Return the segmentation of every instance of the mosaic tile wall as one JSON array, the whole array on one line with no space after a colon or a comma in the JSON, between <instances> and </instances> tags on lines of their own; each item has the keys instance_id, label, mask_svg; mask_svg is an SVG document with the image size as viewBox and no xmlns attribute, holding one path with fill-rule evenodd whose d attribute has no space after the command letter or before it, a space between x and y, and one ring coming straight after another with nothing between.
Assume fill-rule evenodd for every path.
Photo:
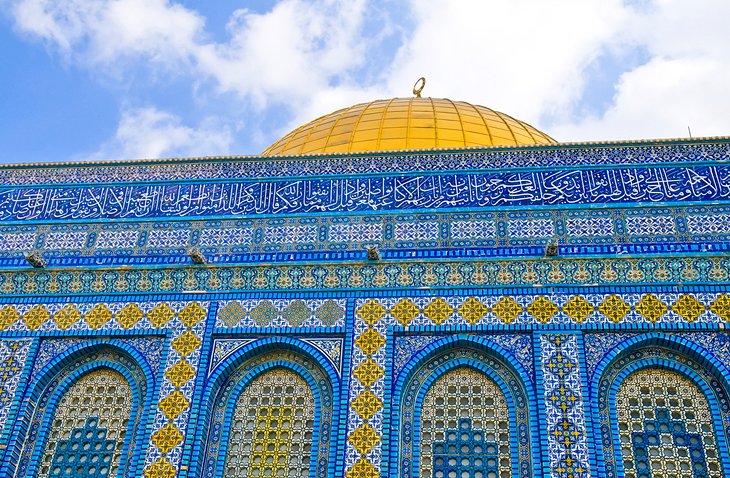
<instances>
[{"instance_id":1,"label":"mosaic tile wall","mask_svg":"<svg viewBox=\"0 0 730 478\"><path fill-rule=\"evenodd\" d=\"M730 249L730 142L722 139L690 142L552 147L442 153L277 159L236 158L87 167L0 168L0 476L113 476L157 478L279 475L316 478L463 477L639 478L656 469L708 477L730 475ZM128 423L110 412L84 407L82 389L98 378L105 384L98 396L118 404ZM86 444L110 449L84 458L110 464L74 470L70 463L81 456L67 450ZM40 250L49 261L47 269L30 269L23 256L29 250ZM195 246L207 256L208 265L191 265L187 252ZM277 389L296 389L301 402L278 400ZM367 261L364 247L377 244L382 260ZM558 257L544 257L547 241L558 241ZM668 451L657 458L658 442Z\"/></svg>"},{"instance_id":2,"label":"mosaic tile wall","mask_svg":"<svg viewBox=\"0 0 730 478\"><path fill-rule=\"evenodd\" d=\"M426 358L445 350L481 350L509 365L515 378L510 386L524 394L527 429L514 431L532 460L546 459L549 466L524 476L584 477L601 475L602 465L594 460L592 449L602 420L595 410L594 381L603 375L594 371L611 351L631 348L629 344L641 338L647 347L658 340L675 341L677 357L697 355L716 364L717 370L730 370L730 337L723 331L730 318L730 295L721 288L691 288L682 292L664 289L606 290L597 287L572 291L560 289L544 295L528 289L516 289L510 293L433 295L428 292L398 296L355 292L328 299L313 291L288 298L268 296L231 298L214 301L187 300L78 302L35 302L9 298L0 310L2 366L4 438L10 450L23 444L23 428L13 426L23 413L23 399L61 358L89 344L126 343L143 362L159 364L158 372L151 371L153 395L142 437L147 440L140 455L131 458L146 477L200 476L202 464L190 455L189 448L210 418L194 409L212 391L210 382L226 363L232 363L266 337L298 344L301 350L315 350L320 364L334 371L336 401L342 404L341 419L329 423L335 454L326 468L332 477L343 473L349 478L389 476L399 468L393 458L399 439L392 426L398 404L391 387ZM448 445L446 435L431 434L432 447L423 453L432 475L460 469L449 466L452 456L438 452L436 444ZM724 435L730 426L718 424L712 448L702 448L713 469L726 469L728 458ZM522 467L520 463L489 458L504 475ZM473 416L470 423L454 422L470 436L485 430ZM475 473L491 470L485 462L471 460L467 471ZM73 421L73 430L95 430L100 425L86 421ZM64 458L41 444L47 463ZM502 391L510 398L506 406L513 411L515 395ZM32 469L35 458L30 454L27 463ZM722 374L713 385L722 388ZM70 439L58 434L57 444ZM557 327L570 333L551 331Z\"/></svg>"},{"instance_id":3,"label":"mosaic tile wall","mask_svg":"<svg viewBox=\"0 0 730 478\"><path fill-rule=\"evenodd\" d=\"M196 246L214 263L364 260L364 246L377 244L385 258L541 256L548 240L558 241L562 255L651 254L680 252L727 251L730 246L730 210L723 203L730 195L727 185L728 145L723 141L698 141L693 144L622 145L575 148L553 148L387 157L260 160L253 159L137 166L1 169L5 187L0 189L0 267L25 267L24 252L37 249L54 265L190 264L185 250ZM248 182L243 171L250 169L260 176L299 178ZM381 177L356 177L358 169L377 167ZM31 187L49 182L66 183L73 188ZM230 180L226 182L180 183L191 178ZM344 167L349 177L326 178ZM597 162L608 166L604 169L580 168ZM443 175L422 175L420 171L444 171ZM519 162L525 171L509 170ZM507 170L493 168L502 163Z\"/></svg>"}]
</instances>

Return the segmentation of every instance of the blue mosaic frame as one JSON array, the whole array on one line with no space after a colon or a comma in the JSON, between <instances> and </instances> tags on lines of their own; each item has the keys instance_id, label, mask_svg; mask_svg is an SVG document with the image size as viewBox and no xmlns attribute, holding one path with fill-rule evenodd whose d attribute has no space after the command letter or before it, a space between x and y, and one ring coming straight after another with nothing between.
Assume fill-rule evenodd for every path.
<instances>
[{"instance_id":1,"label":"blue mosaic frame","mask_svg":"<svg viewBox=\"0 0 730 478\"><path fill-rule=\"evenodd\" d=\"M518 360L500 346L490 342L486 337L475 337L461 334L439 340L427 346L411 360L392 383L391 393L393 397L384 413L390 419L384 425L383 435L389 437L388 450L383 449L389 467L396 467L397 477L417 476L421 451L413 444L411 458L402 458L403 440L403 426L411 425L412 444L420 443L420 407L427 391L432 383L445 373L459 367L468 367L485 374L496 383L505 395L510 415L510 440L518 446L511 448L513 476L526 477L533 476L533 467L540 462L540 446L530 446L538 443L537 411L533 408L537 402L534 386L528 387L525 378L530 376L521 366ZM446 362L430 372L427 380L422 383L411 383L415 375L443 358ZM471 359L458 358L446 359L447 354L456 351L466 351L474 354ZM408 416L413 409L411 423L401 423L401 416ZM414 391L416 396L412 406L407 406L405 402L409 396L413 399ZM490 365L490 361L497 365L507 377L502 375ZM390 476L384 466L382 477Z\"/></svg>"},{"instance_id":2,"label":"blue mosaic frame","mask_svg":"<svg viewBox=\"0 0 730 478\"><path fill-rule=\"evenodd\" d=\"M48 437L52 420L59 402L68 389L78 380L89 373L99 370L110 369L122 374L132 387L132 413L121 452L117 476L134 477L140 475L146 446L149 439L147 425L157 387L157 379L143 356L130 345L118 340L108 340L76 345L57 357L43 368L36 383L28 385L21 408L16 419L16 428L3 459L2 474L12 475L13 470L29 476L37 472ZM130 361L125 364L106 359L98 360L94 354L108 352ZM32 435L34 439L33 444L27 442ZM9 463L17 463L14 469ZM138 370L130 370L130 365Z\"/></svg>"},{"instance_id":3,"label":"blue mosaic frame","mask_svg":"<svg viewBox=\"0 0 730 478\"><path fill-rule=\"evenodd\" d=\"M730 371L708 351L696 344L678 337L670 337L656 333L649 333L630 338L619 344L603 358L597 367L590 385L593 398L590 402L596 446L594 450L599 471L608 478L624 478L623 462L618 433L618 421L614 404L617 391L623 380L634 372L653 367L674 371L683 374L699 388L707 400L711 411L721 466L726 474L730 468L730 449L728 445L730 434L730 425L726 429L724 424L730 424L730 411L729 384Z\"/></svg>"},{"instance_id":4,"label":"blue mosaic frame","mask_svg":"<svg viewBox=\"0 0 730 478\"><path fill-rule=\"evenodd\" d=\"M191 466L191 476L201 476L210 477L223 476L226 452L234 407L241 393L250 382L262 374L277 368L285 368L299 374L311 387L315 400L315 410L312 454L313 466L310 470L310 478L335 477L336 443L339 418L339 392L341 385L339 375L329 359L315 347L303 341L286 337L267 337L247 344L223 360L212 372L207 382L201 403L203 408L192 455L200 457ZM301 365L283 355L290 354L311 363L315 374L320 376L319 381ZM225 410L223 417L219 416L221 407Z\"/></svg>"}]
</instances>

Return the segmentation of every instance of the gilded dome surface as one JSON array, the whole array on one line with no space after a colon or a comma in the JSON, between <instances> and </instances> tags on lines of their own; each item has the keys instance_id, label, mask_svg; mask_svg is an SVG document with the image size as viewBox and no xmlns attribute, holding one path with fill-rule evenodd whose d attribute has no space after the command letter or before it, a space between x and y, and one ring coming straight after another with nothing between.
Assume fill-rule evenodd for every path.
<instances>
[{"instance_id":1,"label":"gilded dome surface","mask_svg":"<svg viewBox=\"0 0 730 478\"><path fill-rule=\"evenodd\" d=\"M292 131L266 149L260 156L276 156L330 153L345 153L424 149L557 144L554 139L526 123L485 107L447 99L414 97L382 100L359 104L339 110L314 120Z\"/></svg>"}]
</instances>

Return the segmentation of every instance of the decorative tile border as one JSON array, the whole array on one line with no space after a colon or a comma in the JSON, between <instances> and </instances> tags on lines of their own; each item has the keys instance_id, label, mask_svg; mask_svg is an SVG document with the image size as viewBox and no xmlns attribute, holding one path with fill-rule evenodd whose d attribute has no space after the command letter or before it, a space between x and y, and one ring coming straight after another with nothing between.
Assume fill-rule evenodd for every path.
<instances>
[{"instance_id":1,"label":"decorative tile border","mask_svg":"<svg viewBox=\"0 0 730 478\"><path fill-rule=\"evenodd\" d=\"M586 209L406 214L379 214L355 216L327 216L296 218L268 218L214 221L135 222L121 223L10 225L0 227L0 260L0 265L26 265L25 261L7 261L11 258L21 259L28 250L39 249L54 263L63 258L63 264L98 264L101 258L110 263L154 263L173 260L170 256L181 255L188 261L185 250L196 246L214 262L228 260L242 262L262 259L257 255L266 254L266 261L291 261L293 252L298 257L325 258L327 253L359 252L338 257L342 260L363 259L366 245L377 245L382 253L388 256L397 251L408 251L411 257L426 257L432 250L449 251L453 255L467 247L476 256L503 255L512 248L510 255L543 254L546 241L551 239L561 245L563 253L577 255L601 252L600 246L610 246L609 253L629 252L662 253L690 250L682 247L697 243L708 250L730 241L730 207L719 206L693 207L636 207L621 209Z\"/></svg>"},{"instance_id":2,"label":"decorative tile border","mask_svg":"<svg viewBox=\"0 0 730 478\"><path fill-rule=\"evenodd\" d=\"M253 338L224 338L224 339L213 339L213 351L208 369L208 376L212 375L216 368L223 360L243 347L257 339ZM344 339L340 338L324 338L308 337L300 339L304 342L308 343L317 349L330 359L334 367L338 373L342 374L342 366L344 343Z\"/></svg>"},{"instance_id":3,"label":"decorative tile border","mask_svg":"<svg viewBox=\"0 0 730 478\"><path fill-rule=\"evenodd\" d=\"M618 333L614 331L608 330L594 333L584 333L585 364L588 380L593 381L595 377L596 368L605 356L620 347L622 343L642 335L641 333L623 332ZM703 332L698 330L690 332L675 332L662 334L666 337L683 339L688 342L694 342L701 344L702 348L708 351L730 369L730 335L725 333Z\"/></svg>"},{"instance_id":4,"label":"decorative tile border","mask_svg":"<svg viewBox=\"0 0 730 478\"><path fill-rule=\"evenodd\" d=\"M345 299L312 299L308 300L296 299L281 299L277 300L261 299L260 300L230 301L222 301L219 305L216 323L216 328L221 329L240 327L252 328L273 327L293 328L306 327L340 327L344 325L346 303Z\"/></svg>"},{"instance_id":5,"label":"decorative tile border","mask_svg":"<svg viewBox=\"0 0 730 478\"><path fill-rule=\"evenodd\" d=\"M540 334L542 377L542 386L544 390L544 403L547 426L545 434L550 462L551 478L587 478L591 476L590 470L587 434L584 412L584 399L582 389L584 385L581 378L578 340L575 335L559 334Z\"/></svg>"},{"instance_id":6,"label":"decorative tile border","mask_svg":"<svg viewBox=\"0 0 730 478\"><path fill-rule=\"evenodd\" d=\"M85 345L91 344L99 341L99 339L93 338L68 337L60 338L48 337L40 340L38 349L34 356L33 364L28 383L35 383L39 378L45 367L54 359L62 355L71 348L84 344ZM162 365L161 360L164 355L165 346L163 338L159 337L140 337L132 339L125 339L125 343L132 347L146 359L153 373L157 373Z\"/></svg>"},{"instance_id":7,"label":"decorative tile border","mask_svg":"<svg viewBox=\"0 0 730 478\"><path fill-rule=\"evenodd\" d=\"M445 152L385 153L358 156L350 155L344 158L335 156L280 158L261 158L253 157L233 158L181 159L165 162L149 162L127 165L116 163L107 163L102 167L95 165L74 164L54 166L13 166L0 169L0 182L13 185L44 184L116 183L128 181L160 181L198 179L235 179L256 177L306 176L418 171L471 170L477 165L483 168L511 168L520 167L585 166L611 164L657 164L683 162L726 161L730 158L730 150L727 139L698 139L653 143L562 145L549 147L493 148L479 151L454 153Z\"/></svg>"},{"instance_id":8,"label":"decorative tile border","mask_svg":"<svg viewBox=\"0 0 730 478\"><path fill-rule=\"evenodd\" d=\"M643 285L654 284L672 285L709 284L721 283L730 277L730 257L706 255L702 257L664 257L631 259L627 258L504 260L464 262L431 262L387 261L326 265L282 265L227 267L190 267L123 270L105 269L83 270L36 270L0 272L0 296L34 295L65 296L78 294L152 293L199 291L217 292L234 291L271 291L397 289L508 286L512 287L555 286Z\"/></svg>"},{"instance_id":9,"label":"decorative tile border","mask_svg":"<svg viewBox=\"0 0 730 478\"><path fill-rule=\"evenodd\" d=\"M9 415L21 377L32 343L32 339L5 339L0 341L0 434L4 428Z\"/></svg>"},{"instance_id":10,"label":"decorative tile border","mask_svg":"<svg viewBox=\"0 0 730 478\"><path fill-rule=\"evenodd\" d=\"M167 330L175 313L167 302L115 302L101 303L87 302L82 303L20 304L0 304L0 331L17 332L52 332L65 331L74 333L94 331L120 331L127 330L144 331Z\"/></svg>"},{"instance_id":11,"label":"decorative tile border","mask_svg":"<svg viewBox=\"0 0 730 478\"><path fill-rule=\"evenodd\" d=\"M587 169L479 172L320 179L301 179L160 185L82 186L71 188L48 187L32 189L0 188L0 221L49 221L202 217L276 214L349 213L382 211L445 210L460 208L526 207L611 204L618 205L688 201L717 201L730 199L730 164L707 165ZM300 237L310 233L298 227L291 229L273 230L271 238ZM542 234L550 232L538 227L534 230Z\"/></svg>"},{"instance_id":12,"label":"decorative tile border","mask_svg":"<svg viewBox=\"0 0 730 478\"><path fill-rule=\"evenodd\" d=\"M180 468L184 442L187 433L196 380L193 380L199 371L201 356L201 347L204 337L208 304L195 302L179 302L170 304L168 326L172 334L163 381L160 387L158 409L151 427L151 445L147 451L144 474L146 478L169 478L175 475Z\"/></svg>"}]
</instances>

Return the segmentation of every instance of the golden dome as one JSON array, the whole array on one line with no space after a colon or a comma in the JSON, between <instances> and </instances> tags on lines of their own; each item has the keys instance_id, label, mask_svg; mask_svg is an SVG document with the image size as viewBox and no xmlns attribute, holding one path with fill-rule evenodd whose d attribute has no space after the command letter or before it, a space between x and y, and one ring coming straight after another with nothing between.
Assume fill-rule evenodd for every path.
<instances>
[{"instance_id":1,"label":"golden dome","mask_svg":"<svg viewBox=\"0 0 730 478\"><path fill-rule=\"evenodd\" d=\"M382 100L359 104L339 110L314 120L292 131L266 149L260 156L303 155L307 154L367 152L398 150L556 144L555 140L531 126L507 115L482 106L446 99L414 97Z\"/></svg>"}]
</instances>

